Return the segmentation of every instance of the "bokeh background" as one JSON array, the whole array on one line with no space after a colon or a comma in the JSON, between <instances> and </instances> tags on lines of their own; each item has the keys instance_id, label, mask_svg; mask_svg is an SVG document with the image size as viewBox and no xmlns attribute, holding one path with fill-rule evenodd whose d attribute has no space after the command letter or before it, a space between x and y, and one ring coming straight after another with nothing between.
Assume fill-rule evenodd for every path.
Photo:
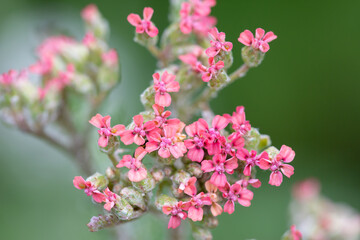
<instances>
[{"instance_id":1,"label":"bokeh background","mask_svg":"<svg viewBox=\"0 0 360 240\"><path fill-rule=\"evenodd\" d=\"M278 188L267 185L268 173L259 175L264 184L260 189L254 189L255 197L250 208L244 208L237 204L235 214L220 216L220 225L213 231L215 239L227 238L240 239L278 239L289 226L288 207L291 197L291 186L297 181L310 177L317 177L322 185L323 194L337 202L345 202L360 211L359 170L360 108L360 62L359 58L360 20L359 15L360 1L264 1L218 0L218 4L213 10L213 15L218 18L218 28L227 34L227 40L234 42L234 68L241 64L241 44L236 41L241 31L261 27L278 35L278 39L271 43L271 48L261 66L250 71L247 76L223 90L211 104L216 114L230 113L239 105L245 105L248 118L253 126L260 128L261 132L270 135L275 146L286 144L294 148L297 154L294 162L295 174ZM87 197L72 186L72 178L79 173L69 159L51 147L36 139L1 124L0 129L0 219L1 239L111 239L112 232L106 230L96 233L90 233L85 225L90 217L98 213ZM34 59L35 47L49 34L66 33L79 38L84 34L80 17L80 10L91 2L83 0L0 0L0 73L12 68L19 69L28 66ZM161 31L167 26L168 1L164 0L99 0L94 2L109 21L112 32L111 46L119 50L123 81L113 91L99 111L103 114L111 114L115 122L129 122L132 116L142 110L138 96L148 84L155 69L155 61L147 51L132 41L134 30L126 21L126 17L130 12L141 13L144 6L152 6L155 10L153 20ZM157 221L149 215L130 227L141 233L141 239L160 239L164 237L165 222ZM96 133L94 129L93 145L96 152ZM99 154L99 161L103 160Z\"/></svg>"}]
</instances>

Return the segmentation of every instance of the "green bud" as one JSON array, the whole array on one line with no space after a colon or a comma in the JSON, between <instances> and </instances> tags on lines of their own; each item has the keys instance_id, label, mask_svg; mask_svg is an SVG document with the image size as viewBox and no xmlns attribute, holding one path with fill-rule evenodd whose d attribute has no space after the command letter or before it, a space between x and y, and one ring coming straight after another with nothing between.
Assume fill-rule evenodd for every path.
<instances>
[{"instance_id":1,"label":"green bud","mask_svg":"<svg viewBox=\"0 0 360 240\"><path fill-rule=\"evenodd\" d=\"M230 79L225 70L223 69L222 69L218 72L217 76L208 83L210 87L218 89L223 87L227 85L230 81Z\"/></svg>"},{"instance_id":2,"label":"green bud","mask_svg":"<svg viewBox=\"0 0 360 240\"><path fill-rule=\"evenodd\" d=\"M120 196L123 198L132 205L135 206L139 207L140 209L144 210L146 209L146 205L142 194L134 189L133 187L124 187L120 192Z\"/></svg>"},{"instance_id":3,"label":"green bud","mask_svg":"<svg viewBox=\"0 0 360 240\"><path fill-rule=\"evenodd\" d=\"M274 159L277 154L279 154L280 151L275 147L272 146L270 147L265 150L268 154L270 158L270 159Z\"/></svg>"},{"instance_id":4,"label":"green bud","mask_svg":"<svg viewBox=\"0 0 360 240\"><path fill-rule=\"evenodd\" d=\"M211 215L209 216L204 218L205 226L209 228L213 228L217 227L219 222L217 218Z\"/></svg>"},{"instance_id":5,"label":"green bud","mask_svg":"<svg viewBox=\"0 0 360 240\"><path fill-rule=\"evenodd\" d=\"M152 37L151 37L146 34L144 34L140 33L140 34L135 32L135 34L134 41L141 45L146 47L151 45L154 46L156 45L158 40L158 36Z\"/></svg>"},{"instance_id":6,"label":"green bud","mask_svg":"<svg viewBox=\"0 0 360 240\"><path fill-rule=\"evenodd\" d=\"M101 190L101 191L105 189L107 187L109 182L107 178L103 175L97 172L96 173L86 179L86 181L89 181L93 183L97 189Z\"/></svg>"},{"instance_id":7,"label":"green bud","mask_svg":"<svg viewBox=\"0 0 360 240\"><path fill-rule=\"evenodd\" d=\"M260 141L260 135L259 131L255 128L251 128L251 130L244 136L245 142L245 147L248 151L253 150L258 150L258 148Z\"/></svg>"},{"instance_id":8,"label":"green bud","mask_svg":"<svg viewBox=\"0 0 360 240\"><path fill-rule=\"evenodd\" d=\"M161 182L164 178L165 174L163 170L159 169L153 169L151 172L151 174L156 182Z\"/></svg>"},{"instance_id":9,"label":"green bud","mask_svg":"<svg viewBox=\"0 0 360 240\"><path fill-rule=\"evenodd\" d=\"M167 205L172 206L176 204L177 202L178 201L174 198L164 194L161 194L161 195L157 197L155 201L155 205L157 209L162 210L163 206Z\"/></svg>"},{"instance_id":10,"label":"green bud","mask_svg":"<svg viewBox=\"0 0 360 240\"><path fill-rule=\"evenodd\" d=\"M178 170L178 171L174 173L174 174L171 178L172 182L176 184L186 183L187 181L191 176L188 172L186 172L183 170Z\"/></svg>"},{"instance_id":11,"label":"green bud","mask_svg":"<svg viewBox=\"0 0 360 240\"><path fill-rule=\"evenodd\" d=\"M267 147L271 145L271 140L269 136L267 135L261 134L260 137L260 141L258 146L258 150L260 151Z\"/></svg>"},{"instance_id":12,"label":"green bud","mask_svg":"<svg viewBox=\"0 0 360 240\"><path fill-rule=\"evenodd\" d=\"M143 180L139 182L132 182L133 187L139 191L144 192L148 192L154 189L156 185L156 183L154 179L151 174L148 173L147 177Z\"/></svg>"},{"instance_id":13,"label":"green bud","mask_svg":"<svg viewBox=\"0 0 360 240\"><path fill-rule=\"evenodd\" d=\"M232 51L228 52L224 51L220 51L220 54L216 55L215 58L215 62L222 61L224 62L224 68L227 69L231 67L233 62L233 56Z\"/></svg>"},{"instance_id":14,"label":"green bud","mask_svg":"<svg viewBox=\"0 0 360 240\"><path fill-rule=\"evenodd\" d=\"M256 67L259 65L260 65L264 58L265 54L259 50L254 49L250 46L246 46L242 48L242 58L245 64L250 67Z\"/></svg>"},{"instance_id":15,"label":"green bud","mask_svg":"<svg viewBox=\"0 0 360 240\"><path fill-rule=\"evenodd\" d=\"M187 170L189 173L197 178L200 178L202 176L203 172L201 169L201 165L197 163L193 162L187 165Z\"/></svg>"},{"instance_id":16,"label":"green bud","mask_svg":"<svg viewBox=\"0 0 360 240\"><path fill-rule=\"evenodd\" d=\"M150 86L144 90L144 91L140 96L140 98L141 102L146 109L152 109L152 106L155 102L155 91L152 85Z\"/></svg>"},{"instance_id":17,"label":"green bud","mask_svg":"<svg viewBox=\"0 0 360 240\"><path fill-rule=\"evenodd\" d=\"M122 219L126 220L130 218L132 216L133 212L133 207L123 198L119 197L117 201L112 209L113 213L120 219Z\"/></svg>"}]
</instances>

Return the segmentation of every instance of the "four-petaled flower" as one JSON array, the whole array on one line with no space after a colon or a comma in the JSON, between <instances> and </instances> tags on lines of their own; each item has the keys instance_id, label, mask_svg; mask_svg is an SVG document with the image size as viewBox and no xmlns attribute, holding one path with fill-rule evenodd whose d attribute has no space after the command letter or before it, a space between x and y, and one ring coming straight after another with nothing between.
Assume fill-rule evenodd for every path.
<instances>
[{"instance_id":1,"label":"four-petaled flower","mask_svg":"<svg viewBox=\"0 0 360 240\"><path fill-rule=\"evenodd\" d=\"M198 64L197 68L202 74L202 79L204 82L208 82L213 79L215 79L221 69L224 68L224 63L223 61L219 61L215 63L215 61L213 57L211 57L208 59L209 67L207 67L201 64Z\"/></svg>"},{"instance_id":2,"label":"four-petaled flower","mask_svg":"<svg viewBox=\"0 0 360 240\"><path fill-rule=\"evenodd\" d=\"M185 127L185 130L187 134L191 138L184 141L185 146L189 149L187 156L190 160L198 162L200 162L203 160L205 152L204 153L205 143L207 137L205 133L206 127L208 125L204 126L201 122L197 121Z\"/></svg>"},{"instance_id":3,"label":"four-petaled flower","mask_svg":"<svg viewBox=\"0 0 360 240\"><path fill-rule=\"evenodd\" d=\"M156 104L155 103L152 107L154 111L155 115L154 122L156 125L156 127L161 127L164 125L178 125L180 122L180 120L175 118L176 119L166 119L171 115L171 111L164 111L164 107L162 107Z\"/></svg>"},{"instance_id":4,"label":"four-petaled flower","mask_svg":"<svg viewBox=\"0 0 360 240\"><path fill-rule=\"evenodd\" d=\"M219 54L221 50L228 52L232 50L233 44L230 42L226 42L225 39L225 34L224 32L220 32L220 34L218 30L215 26L215 28L213 28L209 31L209 35L211 39L210 41L211 47L210 47L205 51L206 55L210 57L214 57Z\"/></svg>"},{"instance_id":5,"label":"four-petaled flower","mask_svg":"<svg viewBox=\"0 0 360 240\"><path fill-rule=\"evenodd\" d=\"M96 127L99 128L98 132L100 136L99 140L98 141L98 145L101 147L105 147L108 145L109 139L112 136L120 136L125 129L125 125L116 125L113 127L110 126L111 117L109 116L105 116L104 118L101 114L97 114L88 122L90 123Z\"/></svg>"},{"instance_id":6,"label":"four-petaled flower","mask_svg":"<svg viewBox=\"0 0 360 240\"><path fill-rule=\"evenodd\" d=\"M130 155L124 155L123 157L116 166L118 168L125 167L129 169L128 176L129 180L133 182L138 182L146 178L147 174L147 170L143 167L141 160L144 158L147 153L144 148L140 147L138 147L135 151L134 158Z\"/></svg>"},{"instance_id":7,"label":"four-petaled flower","mask_svg":"<svg viewBox=\"0 0 360 240\"><path fill-rule=\"evenodd\" d=\"M189 202L185 202L179 201L179 202L172 206L168 205L164 205L162 209L163 213L167 215L171 215L168 225L168 228L176 228L181 225L181 220L185 220L187 217L187 213L183 211L187 211L189 208L191 204Z\"/></svg>"},{"instance_id":8,"label":"four-petaled flower","mask_svg":"<svg viewBox=\"0 0 360 240\"><path fill-rule=\"evenodd\" d=\"M116 194L112 192L111 192L109 188L107 188L104 190L104 194L106 197L104 207L105 210L110 211L115 205L117 201L120 197Z\"/></svg>"},{"instance_id":9,"label":"four-petaled flower","mask_svg":"<svg viewBox=\"0 0 360 240\"><path fill-rule=\"evenodd\" d=\"M146 32L149 37L154 37L158 35L158 30L156 26L150 21L152 17L154 10L150 7L145 7L143 11L143 15L144 19L141 19L139 15L137 14L133 14L133 13L128 15L127 19L130 24L136 27L136 32L141 34L145 32Z\"/></svg>"},{"instance_id":10,"label":"four-petaled flower","mask_svg":"<svg viewBox=\"0 0 360 240\"><path fill-rule=\"evenodd\" d=\"M253 192L247 189L243 188L238 184L233 184L232 186L227 182L224 187L219 187L219 190L223 193L223 197L229 200L224 204L224 212L231 214L234 212L235 208L234 202L236 202L236 201L243 206L248 207L251 205L251 201L253 198Z\"/></svg>"},{"instance_id":11,"label":"four-petaled flower","mask_svg":"<svg viewBox=\"0 0 360 240\"><path fill-rule=\"evenodd\" d=\"M280 186L283 180L283 178L282 173L289 178L294 174L294 167L288 164L283 164L285 163L289 163L293 160L295 156L295 152L289 147L285 145L282 145L282 146L279 153L272 159L268 159L262 158L259 161L258 165L262 170L270 169L272 172L270 176L269 183L271 185Z\"/></svg>"},{"instance_id":12,"label":"four-petaled flower","mask_svg":"<svg viewBox=\"0 0 360 240\"><path fill-rule=\"evenodd\" d=\"M252 46L252 48L257 49L258 49L264 53L266 53L270 48L268 43L276 39L277 37L273 32L269 32L265 34L265 31L261 28L257 28L255 38L251 31L247 30L241 33L238 39L238 41L242 43L247 46Z\"/></svg>"},{"instance_id":13,"label":"four-petaled flower","mask_svg":"<svg viewBox=\"0 0 360 240\"><path fill-rule=\"evenodd\" d=\"M220 215L223 211L222 207L217 203L219 199L216 193L218 189L215 185L210 182L210 180L206 182L205 183L205 187L207 191L211 201L212 202L210 210L214 217Z\"/></svg>"},{"instance_id":14,"label":"four-petaled flower","mask_svg":"<svg viewBox=\"0 0 360 240\"><path fill-rule=\"evenodd\" d=\"M178 92L180 88L179 82L175 81L176 76L167 72L168 71L164 71L164 72L160 78L160 73L157 73L153 74L154 88L156 92L155 97L155 103L160 106L165 107L166 107L170 106L171 102L171 97L169 93L170 92Z\"/></svg>"},{"instance_id":15,"label":"four-petaled flower","mask_svg":"<svg viewBox=\"0 0 360 240\"><path fill-rule=\"evenodd\" d=\"M194 221L201 221L203 217L203 209L202 209L204 205L212 205L212 202L210 196L202 192L201 191L198 195L196 187L195 187L191 189L185 193L192 197L190 201L189 201L191 205L188 210L188 218L192 219Z\"/></svg>"},{"instance_id":16,"label":"four-petaled flower","mask_svg":"<svg viewBox=\"0 0 360 240\"><path fill-rule=\"evenodd\" d=\"M243 148L238 151L237 150L236 157L239 159L245 162L245 167L243 171L243 174L246 176L250 176L251 174L251 169L256 165L258 165L260 159L263 158L267 160L269 159L268 153L264 151L264 152L258 155L257 156L257 152L255 150L251 150L250 153L247 149Z\"/></svg>"},{"instance_id":17,"label":"four-petaled flower","mask_svg":"<svg viewBox=\"0 0 360 240\"><path fill-rule=\"evenodd\" d=\"M156 129L155 123L152 121L148 121L145 123L142 115L137 115L133 117L133 119L135 126L133 129L123 131L121 135L121 140L125 145L129 145L133 143L134 143L140 146L144 144L145 143L145 139L149 134L152 130Z\"/></svg>"},{"instance_id":18,"label":"four-petaled flower","mask_svg":"<svg viewBox=\"0 0 360 240\"><path fill-rule=\"evenodd\" d=\"M78 189L83 189L87 196L92 196L95 202L101 203L101 202L105 201L105 197L103 193L102 193L95 187L93 183L89 181L85 181L81 176L75 176L73 180L73 185Z\"/></svg>"}]
</instances>

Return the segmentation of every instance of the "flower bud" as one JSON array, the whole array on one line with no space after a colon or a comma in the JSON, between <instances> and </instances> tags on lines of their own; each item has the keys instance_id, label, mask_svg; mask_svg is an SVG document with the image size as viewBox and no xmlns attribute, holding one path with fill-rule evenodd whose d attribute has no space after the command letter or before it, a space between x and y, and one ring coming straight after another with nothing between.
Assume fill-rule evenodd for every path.
<instances>
[{"instance_id":1,"label":"flower bud","mask_svg":"<svg viewBox=\"0 0 360 240\"><path fill-rule=\"evenodd\" d=\"M166 167L162 170L164 170L164 173L166 177L170 177L173 171L172 168L168 167Z\"/></svg>"},{"instance_id":2,"label":"flower bud","mask_svg":"<svg viewBox=\"0 0 360 240\"><path fill-rule=\"evenodd\" d=\"M275 147L272 146L270 147L265 150L268 154L270 158L270 159L274 159L277 154L279 154L280 151Z\"/></svg>"},{"instance_id":3,"label":"flower bud","mask_svg":"<svg viewBox=\"0 0 360 240\"><path fill-rule=\"evenodd\" d=\"M146 208L146 205L142 194L131 187L124 187L120 192L120 196L123 198L133 206L136 206L143 210L147 209Z\"/></svg>"},{"instance_id":4,"label":"flower bud","mask_svg":"<svg viewBox=\"0 0 360 240\"><path fill-rule=\"evenodd\" d=\"M271 145L271 140L269 136L267 135L261 134L260 137L260 141L257 149L260 151L267 147Z\"/></svg>"},{"instance_id":5,"label":"flower bud","mask_svg":"<svg viewBox=\"0 0 360 240\"><path fill-rule=\"evenodd\" d=\"M109 167L108 167L105 172L106 177L111 181L112 181L116 180L117 176L116 177L116 172L113 168Z\"/></svg>"},{"instance_id":6,"label":"flower bud","mask_svg":"<svg viewBox=\"0 0 360 240\"><path fill-rule=\"evenodd\" d=\"M216 77L209 82L209 86L213 88L217 88L218 89L223 87L227 85L230 80L230 79L226 72L222 69L221 69L216 76Z\"/></svg>"},{"instance_id":7,"label":"flower bud","mask_svg":"<svg viewBox=\"0 0 360 240\"><path fill-rule=\"evenodd\" d=\"M250 67L256 67L261 64L262 60L264 59L265 53L262 52L262 51L255 49L250 46L246 46L242 48L242 58L245 64Z\"/></svg>"},{"instance_id":8,"label":"flower bud","mask_svg":"<svg viewBox=\"0 0 360 240\"><path fill-rule=\"evenodd\" d=\"M260 142L260 134L258 130L254 128L250 128L252 129L244 136L245 142L245 147L248 151L253 150L257 150Z\"/></svg>"},{"instance_id":9,"label":"flower bud","mask_svg":"<svg viewBox=\"0 0 360 240\"><path fill-rule=\"evenodd\" d=\"M146 109L152 109L152 107L155 102L155 91L152 85L150 86L144 90L145 91L141 94L140 98L143 105Z\"/></svg>"},{"instance_id":10,"label":"flower bud","mask_svg":"<svg viewBox=\"0 0 360 240\"><path fill-rule=\"evenodd\" d=\"M171 179L173 182L174 183L180 185L178 184L184 183L184 185L191 176L188 172L186 172L183 170L178 170L178 171L174 173L174 174L171 178Z\"/></svg>"},{"instance_id":11,"label":"flower bud","mask_svg":"<svg viewBox=\"0 0 360 240\"><path fill-rule=\"evenodd\" d=\"M194 162L187 165L187 170L189 173L197 178L200 178L202 176L203 172L201 169L201 165L197 163Z\"/></svg>"},{"instance_id":12,"label":"flower bud","mask_svg":"<svg viewBox=\"0 0 360 240\"><path fill-rule=\"evenodd\" d=\"M109 215L105 215L93 216L90 221L87 225L89 229L90 232L96 232L102 229L116 225L119 221L119 220L116 216L112 214L107 214Z\"/></svg>"},{"instance_id":13,"label":"flower bud","mask_svg":"<svg viewBox=\"0 0 360 240\"><path fill-rule=\"evenodd\" d=\"M205 217L205 226L209 228L215 228L217 227L219 222L217 218L213 216L207 216L209 217Z\"/></svg>"},{"instance_id":14,"label":"flower bud","mask_svg":"<svg viewBox=\"0 0 360 240\"><path fill-rule=\"evenodd\" d=\"M162 194L156 198L155 203L156 208L160 210L161 211L164 205L172 206L176 204L177 202L178 201L174 198L164 194Z\"/></svg>"},{"instance_id":15,"label":"flower bud","mask_svg":"<svg viewBox=\"0 0 360 240\"><path fill-rule=\"evenodd\" d=\"M109 28L108 23L102 16L95 5L91 4L89 5L83 9L82 13L82 17L86 24L86 28L87 32L92 32L96 38L105 39L109 32Z\"/></svg>"},{"instance_id":16,"label":"flower bud","mask_svg":"<svg viewBox=\"0 0 360 240\"><path fill-rule=\"evenodd\" d=\"M126 220L130 218L132 216L133 212L133 207L123 198L119 197L116 202L113 208L112 207L112 211L119 219L123 219Z\"/></svg>"},{"instance_id":17,"label":"flower bud","mask_svg":"<svg viewBox=\"0 0 360 240\"><path fill-rule=\"evenodd\" d=\"M107 187L109 182L107 178L103 175L97 172L96 173L86 179L86 181L89 181L94 184L94 185L97 189L102 191L103 190Z\"/></svg>"},{"instance_id":18,"label":"flower bud","mask_svg":"<svg viewBox=\"0 0 360 240\"><path fill-rule=\"evenodd\" d=\"M215 56L215 62L222 61L224 62L224 68L227 69L231 67L233 62L233 56L232 51L226 52L228 51L220 51L218 55Z\"/></svg>"},{"instance_id":19,"label":"flower bud","mask_svg":"<svg viewBox=\"0 0 360 240\"><path fill-rule=\"evenodd\" d=\"M84 94L91 94L95 92L95 88L94 85L91 80L87 75L81 74L74 74L73 79L74 80L70 82L71 86L78 92Z\"/></svg>"},{"instance_id":20,"label":"flower bud","mask_svg":"<svg viewBox=\"0 0 360 240\"><path fill-rule=\"evenodd\" d=\"M98 83L102 92L105 92L111 90L115 85L118 81L118 68L110 68L106 66L103 66L99 68L97 80L98 80Z\"/></svg>"},{"instance_id":21,"label":"flower bud","mask_svg":"<svg viewBox=\"0 0 360 240\"><path fill-rule=\"evenodd\" d=\"M191 229L193 229L193 233L192 234L195 240L212 240L213 238L210 230L206 228L198 227L200 226L196 226Z\"/></svg>"},{"instance_id":22,"label":"flower bud","mask_svg":"<svg viewBox=\"0 0 360 240\"><path fill-rule=\"evenodd\" d=\"M154 189L156 185L156 183L154 179L151 174L148 174L146 178L143 180L139 182L132 182L133 187L138 190L142 192L148 192Z\"/></svg>"},{"instance_id":23,"label":"flower bud","mask_svg":"<svg viewBox=\"0 0 360 240\"><path fill-rule=\"evenodd\" d=\"M68 44L66 48L63 48L59 59L56 55L55 59L56 58L55 60L63 61L64 58L66 63L78 64L82 65L85 64L86 61L89 55L89 51L87 47L82 44L79 44L76 43L72 44ZM57 66L60 67L60 65ZM61 69L64 67L60 68Z\"/></svg>"},{"instance_id":24,"label":"flower bud","mask_svg":"<svg viewBox=\"0 0 360 240\"><path fill-rule=\"evenodd\" d=\"M141 45L146 47L151 46L155 46L157 44L158 40L158 36L152 37L151 37L147 34L139 33L135 33L134 41L140 44Z\"/></svg>"},{"instance_id":25,"label":"flower bud","mask_svg":"<svg viewBox=\"0 0 360 240\"><path fill-rule=\"evenodd\" d=\"M151 172L151 174L154 179L157 183L162 181L165 175L163 171L160 169L153 169Z\"/></svg>"}]
</instances>

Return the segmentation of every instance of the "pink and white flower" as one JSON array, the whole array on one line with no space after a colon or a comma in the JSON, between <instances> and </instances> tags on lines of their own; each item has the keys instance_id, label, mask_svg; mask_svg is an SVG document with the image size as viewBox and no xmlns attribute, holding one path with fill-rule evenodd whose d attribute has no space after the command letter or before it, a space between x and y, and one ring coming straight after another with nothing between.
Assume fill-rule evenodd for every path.
<instances>
[{"instance_id":1,"label":"pink and white flower","mask_svg":"<svg viewBox=\"0 0 360 240\"><path fill-rule=\"evenodd\" d=\"M177 92L181 89L180 88L179 82L175 81L176 76L171 74L166 71L162 74L161 78L159 73L157 73L153 74L154 88L156 92L155 97L155 103L160 106L165 107L166 107L170 106L171 102L171 97L169 93L170 92Z\"/></svg>"},{"instance_id":2,"label":"pink and white flower","mask_svg":"<svg viewBox=\"0 0 360 240\"><path fill-rule=\"evenodd\" d=\"M168 205L164 205L162 209L163 213L167 215L171 215L170 220L168 224L168 229L171 228L175 229L176 228L181 225L181 220L185 220L187 217L187 213L183 211L188 211L190 204L189 202L185 202L179 201L179 202L172 206Z\"/></svg>"},{"instance_id":3,"label":"pink and white flower","mask_svg":"<svg viewBox=\"0 0 360 240\"><path fill-rule=\"evenodd\" d=\"M105 197L104 194L99 191L92 182L88 181L86 181L80 176L75 176L73 180L73 185L78 189L83 189L87 196L92 196L95 202L100 203L105 201Z\"/></svg>"},{"instance_id":4,"label":"pink and white flower","mask_svg":"<svg viewBox=\"0 0 360 240\"><path fill-rule=\"evenodd\" d=\"M211 57L208 59L209 67L207 67L201 64L198 64L197 68L200 73L201 71L202 76L202 80L205 82L209 82L210 80L215 79L222 68L224 68L224 63L223 61L219 61L215 63L215 61L213 57Z\"/></svg>"},{"instance_id":5,"label":"pink and white flower","mask_svg":"<svg viewBox=\"0 0 360 240\"><path fill-rule=\"evenodd\" d=\"M223 193L223 197L229 200L224 204L224 212L231 214L234 212L235 208L235 204L234 204L236 201L243 206L248 207L251 205L251 201L253 198L253 192L247 189L243 188L238 184L234 183L231 187L229 183L226 183L224 187L220 187L219 190Z\"/></svg>"},{"instance_id":6,"label":"pink and white flower","mask_svg":"<svg viewBox=\"0 0 360 240\"><path fill-rule=\"evenodd\" d=\"M264 53L266 53L270 48L268 43L276 39L277 37L273 32L269 32L265 34L265 31L261 28L257 28L255 38L251 31L247 30L241 33L238 39L238 41L242 43L247 46L252 46L252 48L257 49L258 49Z\"/></svg>"},{"instance_id":7,"label":"pink and white flower","mask_svg":"<svg viewBox=\"0 0 360 240\"><path fill-rule=\"evenodd\" d=\"M119 200L120 196L119 196L111 191L109 190L111 189L107 188L104 190L105 200L104 209L108 211L112 211L111 210L115 205L118 200Z\"/></svg>"},{"instance_id":8,"label":"pink and white flower","mask_svg":"<svg viewBox=\"0 0 360 240\"><path fill-rule=\"evenodd\" d=\"M142 115L137 115L133 117L133 119L135 126L133 129L123 131L121 135L121 140L125 145L129 145L133 143L134 143L140 146L141 145L145 144L145 140L149 135L152 131L156 131L156 126L154 122L155 121L148 121L144 123L144 120Z\"/></svg>"},{"instance_id":9,"label":"pink and white flower","mask_svg":"<svg viewBox=\"0 0 360 240\"><path fill-rule=\"evenodd\" d=\"M118 168L125 167L129 169L128 176L129 180L133 182L137 182L141 181L147 177L147 171L144 167L141 161L145 156L147 153L144 148L140 147L138 147L135 151L134 158L130 155L124 155L123 157L116 166Z\"/></svg>"},{"instance_id":10,"label":"pink and white flower","mask_svg":"<svg viewBox=\"0 0 360 240\"><path fill-rule=\"evenodd\" d=\"M258 165L260 159L263 158L267 160L269 159L268 153L266 152L262 152L261 154L257 155L257 153L255 150L251 150L250 153L247 149L243 148L238 151L237 150L236 157L239 159L245 162L245 167L243 171L243 174L246 176L251 176L251 172L252 168L256 165Z\"/></svg>"},{"instance_id":11,"label":"pink and white flower","mask_svg":"<svg viewBox=\"0 0 360 240\"><path fill-rule=\"evenodd\" d=\"M150 37L154 37L158 35L158 30L156 26L151 22L151 20L154 10L150 7L146 7L143 11L143 18L142 20L138 14L133 14L133 13L128 15L127 19L130 24L136 27L136 32L140 34L144 33L144 32Z\"/></svg>"},{"instance_id":12,"label":"pink and white flower","mask_svg":"<svg viewBox=\"0 0 360 240\"><path fill-rule=\"evenodd\" d=\"M211 39L210 41L211 47L207 48L205 52L208 57L214 57L219 54L221 50L226 52L230 52L232 50L233 44L230 42L226 42L225 39L225 33L223 32L219 32L217 28L215 27L216 28L212 28L209 32L209 36Z\"/></svg>"}]
</instances>

